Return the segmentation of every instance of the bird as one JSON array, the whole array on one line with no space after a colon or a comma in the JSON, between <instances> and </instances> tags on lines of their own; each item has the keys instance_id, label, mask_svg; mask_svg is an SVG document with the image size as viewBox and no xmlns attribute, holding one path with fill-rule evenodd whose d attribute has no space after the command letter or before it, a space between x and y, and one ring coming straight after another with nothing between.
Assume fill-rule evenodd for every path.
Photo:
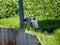
<instances>
[{"instance_id":1,"label":"bird","mask_svg":"<svg viewBox=\"0 0 60 45\"><path fill-rule=\"evenodd\" d=\"M27 16L24 20L25 23L30 23L31 22L31 18L30 17L34 15L31 14Z\"/></svg>"},{"instance_id":2,"label":"bird","mask_svg":"<svg viewBox=\"0 0 60 45\"><path fill-rule=\"evenodd\" d=\"M35 19L34 17L31 21L33 28L38 29L39 27L36 17Z\"/></svg>"}]
</instances>

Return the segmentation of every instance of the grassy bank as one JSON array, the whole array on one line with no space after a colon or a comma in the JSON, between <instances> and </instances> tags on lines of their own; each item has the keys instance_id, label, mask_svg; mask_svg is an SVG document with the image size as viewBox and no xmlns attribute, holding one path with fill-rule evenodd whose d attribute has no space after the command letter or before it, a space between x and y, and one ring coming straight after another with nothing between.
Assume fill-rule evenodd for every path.
<instances>
[{"instance_id":1,"label":"grassy bank","mask_svg":"<svg viewBox=\"0 0 60 45\"><path fill-rule=\"evenodd\" d=\"M38 24L39 24L41 30L44 31L53 32L56 28L60 28L60 19L41 19L43 20L38 20ZM20 16L14 16L16 17L6 18L0 19L0 26L2 26L14 28L19 29L21 27L19 26L20 24L19 20L20 22L19 17Z\"/></svg>"},{"instance_id":2,"label":"grassy bank","mask_svg":"<svg viewBox=\"0 0 60 45\"><path fill-rule=\"evenodd\" d=\"M37 32L33 31L33 29L29 31L27 29L26 32L31 34L36 35L36 36L38 39L38 43L41 43L43 45L60 45L60 29L56 29L52 34L45 33Z\"/></svg>"}]
</instances>

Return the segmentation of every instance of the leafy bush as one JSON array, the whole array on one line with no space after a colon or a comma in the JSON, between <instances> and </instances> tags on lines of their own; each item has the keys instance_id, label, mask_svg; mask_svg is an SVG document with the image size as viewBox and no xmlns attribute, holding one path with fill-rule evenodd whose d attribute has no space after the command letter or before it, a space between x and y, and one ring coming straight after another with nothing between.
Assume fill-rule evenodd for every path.
<instances>
[{"instance_id":1,"label":"leafy bush","mask_svg":"<svg viewBox=\"0 0 60 45\"><path fill-rule=\"evenodd\" d=\"M60 16L60 5L59 7L60 3L60 0L33 0L35 1L31 0L24 0L24 9L25 15L27 15L31 13L35 15L33 16L36 17L40 19L41 18L59 18Z\"/></svg>"},{"instance_id":2,"label":"leafy bush","mask_svg":"<svg viewBox=\"0 0 60 45\"><path fill-rule=\"evenodd\" d=\"M15 0L4 0L0 1L0 18L1 18L8 17L6 18L13 16L18 15L18 1L17 0L13 1Z\"/></svg>"},{"instance_id":3,"label":"leafy bush","mask_svg":"<svg viewBox=\"0 0 60 45\"><path fill-rule=\"evenodd\" d=\"M60 18L60 0L33 0L35 1L31 0L23 0L24 4L23 3L24 7L24 11L25 17L31 13L35 15L33 16L36 17L40 19L41 18ZM19 13L18 9L19 5L18 7L18 1L20 0L1 0L0 3L0 18L5 17L9 17L14 16L19 14L18 11Z\"/></svg>"},{"instance_id":4,"label":"leafy bush","mask_svg":"<svg viewBox=\"0 0 60 45\"><path fill-rule=\"evenodd\" d=\"M42 20L38 21L38 23L40 27L40 28L42 31L53 32L56 28L60 28L60 20L58 19L45 19L47 20Z\"/></svg>"}]
</instances>

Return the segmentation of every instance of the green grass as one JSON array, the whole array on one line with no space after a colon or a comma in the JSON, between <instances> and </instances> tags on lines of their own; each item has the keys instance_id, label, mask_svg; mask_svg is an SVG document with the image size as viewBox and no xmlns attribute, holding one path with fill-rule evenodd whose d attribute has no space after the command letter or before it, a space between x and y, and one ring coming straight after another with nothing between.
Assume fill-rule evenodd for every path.
<instances>
[{"instance_id":1,"label":"green grass","mask_svg":"<svg viewBox=\"0 0 60 45\"><path fill-rule=\"evenodd\" d=\"M56 42L53 36L51 34L51 37L48 36L44 34L40 33L37 32L36 35L39 41L40 42L44 45L56 45Z\"/></svg>"},{"instance_id":2,"label":"green grass","mask_svg":"<svg viewBox=\"0 0 60 45\"><path fill-rule=\"evenodd\" d=\"M55 32L54 30L54 34L53 34L57 44L60 45L60 28L58 28L58 30L57 28Z\"/></svg>"},{"instance_id":3,"label":"green grass","mask_svg":"<svg viewBox=\"0 0 60 45\"><path fill-rule=\"evenodd\" d=\"M18 16L14 16L16 17L6 18L0 19L0 28L2 26L3 27L7 27L19 29L20 27L20 23L19 25L20 21L19 23L19 17Z\"/></svg>"},{"instance_id":4,"label":"green grass","mask_svg":"<svg viewBox=\"0 0 60 45\"><path fill-rule=\"evenodd\" d=\"M60 30L59 32L60 28L59 30L57 28L56 31L53 31L55 32L50 35L48 33L46 34L40 32L36 32L32 30L28 31L27 29L26 32L30 34L36 35L37 39L38 37L38 42L42 44L43 45L60 45Z\"/></svg>"}]
</instances>

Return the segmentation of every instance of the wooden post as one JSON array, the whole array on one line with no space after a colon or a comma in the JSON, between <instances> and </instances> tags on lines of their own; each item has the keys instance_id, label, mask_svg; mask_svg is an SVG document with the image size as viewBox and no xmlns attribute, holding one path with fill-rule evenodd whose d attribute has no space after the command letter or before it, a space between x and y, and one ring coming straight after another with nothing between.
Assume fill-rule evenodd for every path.
<instances>
[{"instance_id":1,"label":"wooden post","mask_svg":"<svg viewBox=\"0 0 60 45\"><path fill-rule=\"evenodd\" d=\"M20 21L20 28L23 29L24 29L24 13L23 4L23 0L19 0L19 9Z\"/></svg>"}]
</instances>

